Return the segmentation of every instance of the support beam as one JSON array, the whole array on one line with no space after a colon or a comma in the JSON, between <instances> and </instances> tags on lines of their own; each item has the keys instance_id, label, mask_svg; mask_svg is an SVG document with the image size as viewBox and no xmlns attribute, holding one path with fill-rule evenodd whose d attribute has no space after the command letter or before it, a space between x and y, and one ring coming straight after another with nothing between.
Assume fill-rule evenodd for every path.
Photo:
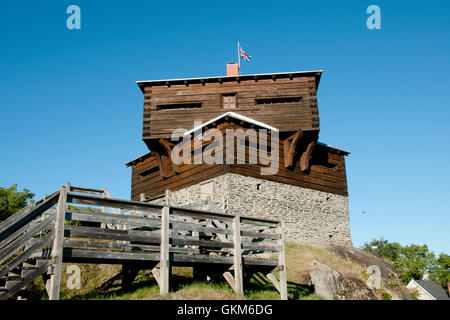
<instances>
[{"instance_id":1,"label":"support beam","mask_svg":"<svg viewBox=\"0 0 450 320\"><path fill-rule=\"evenodd\" d=\"M170 207L166 206L162 208L161 223L161 233L160 256L160 294L163 295L168 294L169 290L169 270L170 266L169 257L169 233L170 235L169 223Z\"/></svg>"},{"instance_id":2,"label":"support beam","mask_svg":"<svg viewBox=\"0 0 450 320\"><path fill-rule=\"evenodd\" d=\"M166 139L161 138L159 141L160 144L163 148L166 154L168 159L171 157L171 153L173 148L175 145L174 143ZM176 164L172 162L172 167L175 172L176 173L180 173L180 165Z\"/></svg>"},{"instance_id":3,"label":"support beam","mask_svg":"<svg viewBox=\"0 0 450 320\"><path fill-rule=\"evenodd\" d=\"M151 152L152 156L154 156L157 161L160 172L161 177L166 178L168 177L168 156L163 154L160 152L154 150L152 151Z\"/></svg>"},{"instance_id":4,"label":"support beam","mask_svg":"<svg viewBox=\"0 0 450 320\"><path fill-rule=\"evenodd\" d=\"M235 281L235 279L232 274L228 271L224 273L223 272L223 277L225 278L227 282L233 290L234 291L236 292Z\"/></svg>"},{"instance_id":5,"label":"support beam","mask_svg":"<svg viewBox=\"0 0 450 320\"><path fill-rule=\"evenodd\" d=\"M296 149L298 144L300 140L303 135L303 131L299 131L294 134L288 138L284 140L284 164L285 168L293 166L294 162L294 158L296 153Z\"/></svg>"},{"instance_id":6,"label":"support beam","mask_svg":"<svg viewBox=\"0 0 450 320\"><path fill-rule=\"evenodd\" d=\"M59 189L60 193L56 211L55 236L53 244L51 256L52 262L52 269L49 288L49 300L59 300L60 294L60 287L62 267L63 252L64 230L65 217L67 204L67 190L64 186Z\"/></svg>"},{"instance_id":7,"label":"support beam","mask_svg":"<svg viewBox=\"0 0 450 320\"><path fill-rule=\"evenodd\" d=\"M237 215L233 218L233 238L234 250L233 254L234 258L234 289L235 293L239 295L243 295L243 286L242 263L242 250L241 237L240 218L239 214L235 214Z\"/></svg>"},{"instance_id":8,"label":"support beam","mask_svg":"<svg viewBox=\"0 0 450 320\"><path fill-rule=\"evenodd\" d=\"M316 144L316 141L313 141L308 144L306 149L305 151L300 158L300 170L303 172L308 172L310 169L310 161L312 154L312 152Z\"/></svg>"},{"instance_id":9,"label":"support beam","mask_svg":"<svg viewBox=\"0 0 450 320\"><path fill-rule=\"evenodd\" d=\"M160 271L159 264L152 269L152 273L159 286L161 287L160 276Z\"/></svg>"},{"instance_id":10,"label":"support beam","mask_svg":"<svg viewBox=\"0 0 450 320\"><path fill-rule=\"evenodd\" d=\"M287 280L286 269L285 248L284 223L285 222L281 221L278 226L279 234L280 232L281 237L277 242L279 249L280 247L280 251L278 254L278 259L279 279L279 290L281 298L281 300L288 300L287 289Z\"/></svg>"},{"instance_id":11,"label":"support beam","mask_svg":"<svg viewBox=\"0 0 450 320\"><path fill-rule=\"evenodd\" d=\"M268 273L266 276L268 280L272 283L279 293L281 294L282 290L281 291L281 287L279 282L272 273Z\"/></svg>"}]
</instances>

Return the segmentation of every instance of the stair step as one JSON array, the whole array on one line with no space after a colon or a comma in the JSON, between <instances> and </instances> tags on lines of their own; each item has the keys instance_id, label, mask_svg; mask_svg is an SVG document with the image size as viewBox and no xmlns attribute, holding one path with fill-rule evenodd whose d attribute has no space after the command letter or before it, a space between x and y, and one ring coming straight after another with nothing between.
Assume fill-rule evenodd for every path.
<instances>
[{"instance_id":1,"label":"stair step","mask_svg":"<svg viewBox=\"0 0 450 320\"><path fill-rule=\"evenodd\" d=\"M21 274L21 277L24 278L29 274L32 273L38 269L36 268L32 269L24 270L26 269L24 269Z\"/></svg>"},{"instance_id":2,"label":"stair step","mask_svg":"<svg viewBox=\"0 0 450 320\"><path fill-rule=\"evenodd\" d=\"M22 268L35 267L36 267L35 263L24 262L22 265Z\"/></svg>"},{"instance_id":3,"label":"stair step","mask_svg":"<svg viewBox=\"0 0 450 320\"><path fill-rule=\"evenodd\" d=\"M22 281L18 280L8 280L5 286L6 288L6 289L10 290L10 289L18 284L22 283Z\"/></svg>"},{"instance_id":4,"label":"stair step","mask_svg":"<svg viewBox=\"0 0 450 320\"><path fill-rule=\"evenodd\" d=\"M17 269L16 269L13 271L8 273L5 277L5 278L9 278L20 277L21 273L21 271Z\"/></svg>"},{"instance_id":5,"label":"stair step","mask_svg":"<svg viewBox=\"0 0 450 320\"><path fill-rule=\"evenodd\" d=\"M21 281L24 279L20 276L8 276L4 278L5 280L9 282L12 281Z\"/></svg>"},{"instance_id":6,"label":"stair step","mask_svg":"<svg viewBox=\"0 0 450 320\"><path fill-rule=\"evenodd\" d=\"M8 289L5 287L0 287L0 293L4 292L8 292Z\"/></svg>"},{"instance_id":7,"label":"stair step","mask_svg":"<svg viewBox=\"0 0 450 320\"><path fill-rule=\"evenodd\" d=\"M34 266L29 265L31 266L22 266L21 270L24 271L32 270L36 270L37 268L37 266L33 265Z\"/></svg>"},{"instance_id":8,"label":"stair step","mask_svg":"<svg viewBox=\"0 0 450 320\"><path fill-rule=\"evenodd\" d=\"M27 258L27 263L34 263L36 261L43 260L47 260L51 259L50 255L46 256L42 256L37 254L32 256L28 259Z\"/></svg>"}]
</instances>

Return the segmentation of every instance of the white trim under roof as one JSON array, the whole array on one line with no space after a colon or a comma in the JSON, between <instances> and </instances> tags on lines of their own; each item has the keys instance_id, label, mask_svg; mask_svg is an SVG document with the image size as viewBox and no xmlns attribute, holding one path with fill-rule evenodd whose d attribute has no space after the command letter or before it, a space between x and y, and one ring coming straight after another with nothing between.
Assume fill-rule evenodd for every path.
<instances>
[{"instance_id":1,"label":"white trim under roof","mask_svg":"<svg viewBox=\"0 0 450 320\"><path fill-rule=\"evenodd\" d=\"M264 123L260 122L248 117L247 117L231 111L223 114L206 122L201 125L194 128L184 133L185 136L189 135L194 132L201 129L202 128L225 117L229 117L243 121L247 122L248 123L274 131L280 131L276 128L268 125Z\"/></svg>"},{"instance_id":2,"label":"white trim under roof","mask_svg":"<svg viewBox=\"0 0 450 320\"><path fill-rule=\"evenodd\" d=\"M319 141L318 140L317 144L327 147L331 149L332 149L343 152L349 154L350 154L349 152L338 148L332 146L321 142Z\"/></svg>"}]
</instances>

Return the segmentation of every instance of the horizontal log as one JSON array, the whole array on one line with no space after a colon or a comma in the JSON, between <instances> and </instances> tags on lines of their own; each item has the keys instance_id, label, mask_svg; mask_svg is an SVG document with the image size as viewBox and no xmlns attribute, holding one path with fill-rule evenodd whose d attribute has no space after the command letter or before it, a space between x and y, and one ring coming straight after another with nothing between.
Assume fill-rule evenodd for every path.
<instances>
[{"instance_id":1,"label":"horizontal log","mask_svg":"<svg viewBox=\"0 0 450 320\"><path fill-rule=\"evenodd\" d=\"M106 242L91 241L73 240L64 240L64 247L80 248L87 249L110 249L123 250L134 251L138 250L141 251L160 252L160 245L148 245L128 243ZM185 253L198 253L199 251L198 249L171 247L168 252Z\"/></svg>"},{"instance_id":2,"label":"horizontal log","mask_svg":"<svg viewBox=\"0 0 450 320\"><path fill-rule=\"evenodd\" d=\"M231 235L233 234L233 231L230 229L207 227L192 223L184 222L171 221L171 226L173 231L195 231L207 233L209 233Z\"/></svg>"},{"instance_id":3,"label":"horizontal log","mask_svg":"<svg viewBox=\"0 0 450 320\"><path fill-rule=\"evenodd\" d=\"M69 226L65 226L64 235L65 237L76 238L98 239L103 240L115 240L130 241L146 243L160 243L160 234L156 232L147 231L127 230L114 230L99 228L91 227Z\"/></svg>"},{"instance_id":4,"label":"horizontal log","mask_svg":"<svg viewBox=\"0 0 450 320\"><path fill-rule=\"evenodd\" d=\"M86 194L82 194L68 193L68 197L67 202L72 203L91 205L124 209L126 209L155 212L157 210L161 210L163 206L161 205L146 203L138 201L127 200L112 198L104 198L90 195Z\"/></svg>"},{"instance_id":5,"label":"horizontal log","mask_svg":"<svg viewBox=\"0 0 450 320\"><path fill-rule=\"evenodd\" d=\"M98 213L83 211L67 211L66 214L66 219L71 220L76 220L88 222L95 222L115 224L121 224L130 226L151 227L160 228L161 224L160 220L151 218L134 216L126 215L113 214L103 213Z\"/></svg>"},{"instance_id":6,"label":"horizontal log","mask_svg":"<svg viewBox=\"0 0 450 320\"><path fill-rule=\"evenodd\" d=\"M104 190L88 188L72 186L70 186L70 191L73 192L84 193L93 194L104 195Z\"/></svg>"},{"instance_id":7,"label":"horizontal log","mask_svg":"<svg viewBox=\"0 0 450 320\"><path fill-rule=\"evenodd\" d=\"M281 235L280 234L272 233L266 233L247 231L241 231L241 235L244 237L257 238L261 238L265 239L276 240L281 239Z\"/></svg>"},{"instance_id":8,"label":"horizontal log","mask_svg":"<svg viewBox=\"0 0 450 320\"><path fill-rule=\"evenodd\" d=\"M243 249L246 250L268 251L271 252L280 252L282 248L275 246L262 245L250 243L243 243L242 246Z\"/></svg>"},{"instance_id":9,"label":"horizontal log","mask_svg":"<svg viewBox=\"0 0 450 320\"><path fill-rule=\"evenodd\" d=\"M63 251L64 259L74 259L74 258L90 260L101 260L116 261L116 263L121 263L125 261L159 261L159 253L153 253L131 252L110 251L96 250L91 250L68 248L64 248Z\"/></svg>"},{"instance_id":10,"label":"horizontal log","mask_svg":"<svg viewBox=\"0 0 450 320\"><path fill-rule=\"evenodd\" d=\"M228 242L209 240L195 240L191 237L171 236L169 241L173 244L184 245L191 245L204 247L217 248L233 248L233 244L232 242Z\"/></svg>"}]
</instances>

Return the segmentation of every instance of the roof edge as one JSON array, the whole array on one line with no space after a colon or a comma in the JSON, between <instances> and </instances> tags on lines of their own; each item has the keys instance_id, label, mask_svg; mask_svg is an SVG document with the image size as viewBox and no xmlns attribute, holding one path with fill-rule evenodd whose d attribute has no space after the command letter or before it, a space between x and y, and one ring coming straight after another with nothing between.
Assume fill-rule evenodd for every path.
<instances>
[{"instance_id":1,"label":"roof edge","mask_svg":"<svg viewBox=\"0 0 450 320\"><path fill-rule=\"evenodd\" d=\"M316 82L316 88L318 87L323 70L314 70L310 71L298 71L275 73L250 74L234 76L224 76L204 77L182 78L169 79L151 80L135 81L140 88L142 92L144 87L147 85L153 86L157 86L177 84L200 83L212 82L227 81L231 81L250 80L254 79L277 78L283 78L308 76L315 76L317 81Z\"/></svg>"}]
</instances>

